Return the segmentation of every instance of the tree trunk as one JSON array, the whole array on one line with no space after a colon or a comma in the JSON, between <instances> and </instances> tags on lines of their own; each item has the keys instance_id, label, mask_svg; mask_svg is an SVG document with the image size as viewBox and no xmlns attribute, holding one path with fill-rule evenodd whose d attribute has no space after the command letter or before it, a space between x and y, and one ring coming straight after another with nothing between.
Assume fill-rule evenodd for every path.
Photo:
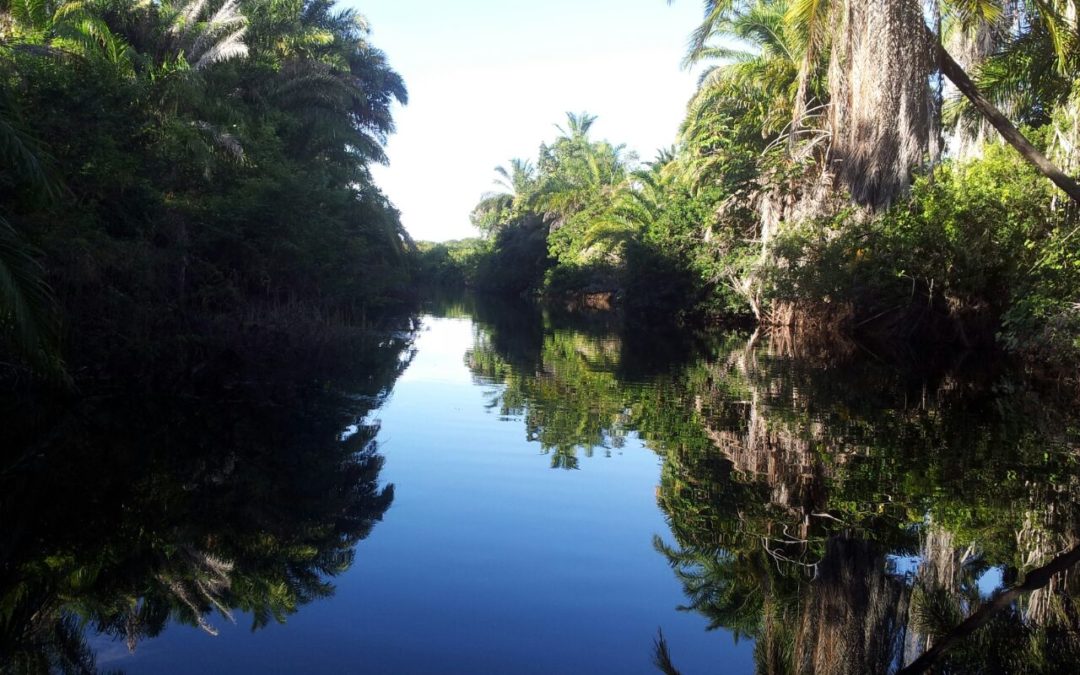
<instances>
[{"instance_id":1,"label":"tree trunk","mask_svg":"<svg viewBox=\"0 0 1080 675\"><path fill-rule=\"evenodd\" d=\"M925 23L921 3L917 0L843 0L835 17L838 27L832 48L829 71L831 148L830 165L839 184L848 189L855 203L873 208L887 207L909 189L913 169L925 164L932 127L930 85L933 55L921 38Z\"/></svg>"},{"instance_id":2,"label":"tree trunk","mask_svg":"<svg viewBox=\"0 0 1080 675\"><path fill-rule=\"evenodd\" d=\"M900 675L914 675L925 672L939 660L954 645L989 622L998 613L1011 606L1024 594L1044 587L1049 584L1053 576L1068 570L1080 562L1080 547L1076 547L1052 560L1044 566L1029 572L1022 584L997 593L966 619L948 633L942 636L931 648L912 663L900 671Z\"/></svg>"},{"instance_id":3,"label":"tree trunk","mask_svg":"<svg viewBox=\"0 0 1080 675\"><path fill-rule=\"evenodd\" d=\"M1017 11L1015 7L1004 13L992 23L981 21L969 29L953 30L946 43L946 37L940 29L935 31L946 50L966 72L971 72L985 63L988 58L1006 44L1010 37L1009 29L1015 20L1013 12ZM982 158L985 142L996 132L985 118L980 116L977 121L957 120L950 132L949 152L953 158L962 161Z\"/></svg>"},{"instance_id":4,"label":"tree trunk","mask_svg":"<svg viewBox=\"0 0 1080 675\"><path fill-rule=\"evenodd\" d=\"M983 96L969 76L947 51L936 36L926 29L926 35L934 47L941 70L957 88L1002 136L1011 145L1021 154L1023 158L1070 196L1075 201L1080 203L1080 185L1043 155L994 105Z\"/></svg>"}]
</instances>

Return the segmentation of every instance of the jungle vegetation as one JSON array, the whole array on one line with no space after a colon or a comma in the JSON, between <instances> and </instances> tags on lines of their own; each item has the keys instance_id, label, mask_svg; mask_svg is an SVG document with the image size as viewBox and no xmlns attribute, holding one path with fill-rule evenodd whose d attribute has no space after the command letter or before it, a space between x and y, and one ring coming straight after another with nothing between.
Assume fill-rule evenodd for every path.
<instances>
[{"instance_id":1,"label":"jungle vegetation","mask_svg":"<svg viewBox=\"0 0 1080 675\"><path fill-rule=\"evenodd\" d=\"M0 332L4 376L43 375L56 381L184 377L222 358L296 357L376 320L409 299L412 245L392 205L372 181L369 166L385 160L383 145L394 128L390 105L408 100L405 84L370 40L364 18L327 0L3 0L0 4Z\"/></svg>"},{"instance_id":2,"label":"jungle vegetation","mask_svg":"<svg viewBox=\"0 0 1080 675\"><path fill-rule=\"evenodd\" d=\"M703 22L692 34L685 64L701 68L701 78L673 147L642 163L617 144L591 137L594 116L570 113L554 141L542 144L536 159L515 159L497 170L499 189L483 197L472 214L481 239L428 250L420 265L484 290L619 305L628 316L689 322L736 316L751 317L761 324L969 345L995 344L1061 364L1079 356L1080 206L1076 177L1080 167L1080 4L1074 0L889 0L707 0Z\"/></svg>"}]
</instances>

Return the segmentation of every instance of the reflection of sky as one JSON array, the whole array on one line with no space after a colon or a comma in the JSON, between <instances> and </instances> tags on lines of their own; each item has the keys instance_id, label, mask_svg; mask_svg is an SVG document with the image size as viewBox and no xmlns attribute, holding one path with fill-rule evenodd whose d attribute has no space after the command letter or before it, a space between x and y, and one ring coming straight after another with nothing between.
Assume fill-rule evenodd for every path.
<instances>
[{"instance_id":1,"label":"reflection of sky","mask_svg":"<svg viewBox=\"0 0 1080 675\"><path fill-rule=\"evenodd\" d=\"M917 571L921 558L916 556L888 556L888 558L895 568L896 573L902 575L913 575Z\"/></svg>"},{"instance_id":2,"label":"reflection of sky","mask_svg":"<svg viewBox=\"0 0 1080 675\"><path fill-rule=\"evenodd\" d=\"M211 621L222 633L214 638L192 627L174 627L140 648L135 657L110 662L130 673L254 672L489 673L654 673L651 649L658 627L663 629L677 666L688 673L753 672L752 641L735 642L724 631L707 632L704 617L675 609L685 601L682 588L664 557L652 547L656 533L670 541L669 531L655 498L661 460L631 436L615 458L581 456L580 471L553 470L537 444L527 442L522 422L504 422L485 408L487 386L474 384L463 357L473 343L472 323L462 320L428 318L417 342L418 354L381 411L380 449L386 460L381 480L395 485L394 504L369 538L359 544L353 569L336 580L336 596L304 606L282 626L274 624L253 634L245 616L234 627L218 616Z\"/></svg>"},{"instance_id":3,"label":"reflection of sky","mask_svg":"<svg viewBox=\"0 0 1080 675\"><path fill-rule=\"evenodd\" d=\"M1003 573L1001 567L993 567L983 573L976 582L982 596L988 597L1003 587ZM922 559L917 556L887 556L894 566L897 574L906 575L915 575Z\"/></svg>"},{"instance_id":4,"label":"reflection of sky","mask_svg":"<svg viewBox=\"0 0 1080 675\"><path fill-rule=\"evenodd\" d=\"M627 145L650 161L658 148L672 145L698 75L680 69L687 39L702 17L701 2L682 0L669 6L661 0L550 0L541 3L480 0L418 3L399 0L347 0L371 21L374 45L386 52L391 65L402 74L410 91L410 105L395 112L399 130L389 144L390 167L375 167L375 178L401 210L404 223L414 238L441 240L475 235L467 216L482 194L493 189L493 168L515 157L535 159L540 143L555 138L554 124L563 124L566 111L587 111L599 116L594 135Z\"/></svg>"},{"instance_id":5,"label":"reflection of sky","mask_svg":"<svg viewBox=\"0 0 1080 675\"><path fill-rule=\"evenodd\" d=\"M996 567L988 570L981 575L977 583L981 594L985 596L991 595L1003 586L1003 574L1001 568Z\"/></svg>"},{"instance_id":6,"label":"reflection of sky","mask_svg":"<svg viewBox=\"0 0 1080 675\"><path fill-rule=\"evenodd\" d=\"M471 384L472 376L463 364L466 350L471 347L473 339L473 323L467 319L440 319L424 318L416 343L418 354L404 374L399 378L398 383L421 382L463 385Z\"/></svg>"}]
</instances>

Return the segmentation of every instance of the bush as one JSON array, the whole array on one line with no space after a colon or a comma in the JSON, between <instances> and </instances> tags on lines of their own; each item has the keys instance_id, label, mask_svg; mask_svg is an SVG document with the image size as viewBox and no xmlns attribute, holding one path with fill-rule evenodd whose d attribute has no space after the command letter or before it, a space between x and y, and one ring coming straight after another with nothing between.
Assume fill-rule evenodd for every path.
<instances>
[{"instance_id":1,"label":"bush","mask_svg":"<svg viewBox=\"0 0 1080 675\"><path fill-rule=\"evenodd\" d=\"M1031 302L1027 295L1038 285L1034 274L1067 220L1065 212L1053 207L1053 187L1008 148L995 144L987 146L984 158L966 163L948 163L916 180L909 200L871 218L848 210L826 221L812 221L787 229L773 242L771 262L765 273L764 293L770 305L789 303L820 308L850 305L853 325L889 333L925 331L966 342L993 336L1005 315L1017 321L1019 309ZM1065 285L1060 284L1052 290L1053 297L1064 297ZM1030 310L1019 313L1034 318Z\"/></svg>"}]
</instances>

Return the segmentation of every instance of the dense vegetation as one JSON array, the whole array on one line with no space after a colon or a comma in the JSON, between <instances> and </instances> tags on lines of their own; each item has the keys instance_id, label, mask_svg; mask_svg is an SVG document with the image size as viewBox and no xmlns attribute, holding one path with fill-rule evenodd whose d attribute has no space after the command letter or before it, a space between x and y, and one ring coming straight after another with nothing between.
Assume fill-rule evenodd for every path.
<instances>
[{"instance_id":1,"label":"dense vegetation","mask_svg":"<svg viewBox=\"0 0 1080 675\"><path fill-rule=\"evenodd\" d=\"M484 197L472 215L482 239L427 249L423 267L488 291L536 293L623 306L629 315L691 319L747 314L764 323L931 339L970 345L999 341L1014 349L1072 363L1080 352L1077 294L1080 248L1076 174L1080 164L1080 38L1075 0L1045 2L870 0L709 0L704 21L692 36L686 64L706 66L674 147L642 165L615 144L590 138L591 115L571 115L555 142L542 145L536 161L516 160L498 171L503 190Z\"/></svg>"},{"instance_id":2,"label":"dense vegetation","mask_svg":"<svg viewBox=\"0 0 1080 675\"><path fill-rule=\"evenodd\" d=\"M390 104L407 100L404 83L370 42L363 18L326 0L177 0L173 2L129 2L125 0L3 0L0 9L0 334L7 376L31 370L59 379L128 376L185 376L218 359L270 353L288 359L313 350L407 299L411 246L394 209L371 180L369 165L385 160L382 147L393 126Z\"/></svg>"}]
</instances>

